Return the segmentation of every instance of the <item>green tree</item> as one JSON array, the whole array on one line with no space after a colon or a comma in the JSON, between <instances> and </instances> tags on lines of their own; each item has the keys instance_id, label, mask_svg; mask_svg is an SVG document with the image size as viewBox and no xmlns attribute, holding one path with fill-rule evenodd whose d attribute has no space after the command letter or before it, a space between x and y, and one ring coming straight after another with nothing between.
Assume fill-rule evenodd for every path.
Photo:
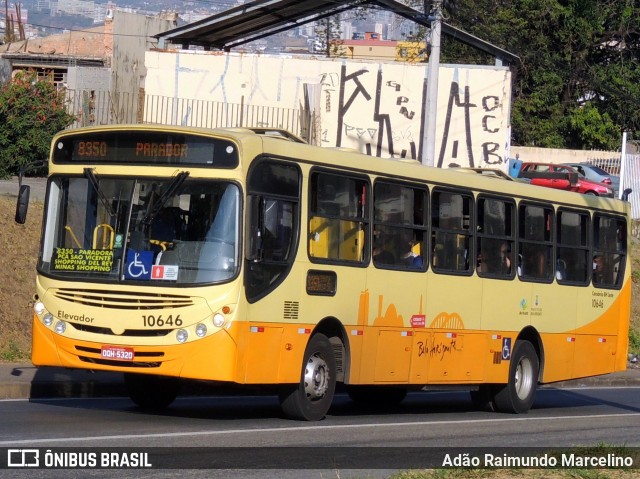
<instances>
[{"instance_id":1,"label":"green tree","mask_svg":"<svg viewBox=\"0 0 640 479\"><path fill-rule=\"evenodd\" d=\"M47 159L53 135L71 124L75 118L66 111L63 92L57 90L50 78L39 79L35 71L18 72L12 80L0 87L0 153L0 178L5 178L18 173L21 166ZM35 171L41 174L46 173L46 167Z\"/></svg>"},{"instance_id":2,"label":"green tree","mask_svg":"<svg viewBox=\"0 0 640 479\"><path fill-rule=\"evenodd\" d=\"M512 142L517 145L585 149L615 149L620 147L622 130L630 131L633 138L640 138L640 4L635 0L457 0L444 3L445 15L444 21L519 56L520 62L513 65ZM493 59L451 38L442 37L441 63L493 64ZM412 0L416 9L423 2Z\"/></svg>"}]
</instances>

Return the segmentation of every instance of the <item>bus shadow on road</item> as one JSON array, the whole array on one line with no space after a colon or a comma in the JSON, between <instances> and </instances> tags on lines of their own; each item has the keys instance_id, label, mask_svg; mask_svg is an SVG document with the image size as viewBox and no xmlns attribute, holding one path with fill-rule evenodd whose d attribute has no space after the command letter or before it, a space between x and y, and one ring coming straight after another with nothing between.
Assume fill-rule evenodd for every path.
<instances>
[{"instance_id":1,"label":"bus shadow on road","mask_svg":"<svg viewBox=\"0 0 640 479\"><path fill-rule=\"evenodd\" d=\"M179 396L171 406L165 409L155 410L144 409L134 405L127 397L116 397L52 399L31 399L31 402L81 409L105 410L144 415L180 418L229 421L236 420L283 419L277 395L269 393L260 394L255 392L217 395L213 392L209 395L193 395ZM493 416L500 413L481 411L475 409L468 390L411 392L402 402L395 404L370 404L352 401L345 393L337 393L327 417L341 418L371 416L401 416L465 414L472 413L484 416ZM640 413L640 405L630 392L628 396L620 396L618 400L611 399L613 395L605 389L565 389L546 387L538 390L531 414L548 413L554 409L566 414L571 410L578 415L588 408L601 408L608 413L623 412Z\"/></svg>"},{"instance_id":2,"label":"bus shadow on road","mask_svg":"<svg viewBox=\"0 0 640 479\"><path fill-rule=\"evenodd\" d=\"M616 410L620 410L629 412L640 413L640 401L638 400L637 387L634 400L632 393L629 393L626 403L623 395L618 394L619 400L610 400L611 389L603 388L582 388L570 389L549 387L545 387L537 392L536 399L533 409L545 409L558 408L565 409L569 408L602 406ZM627 389L625 388L619 388L618 391Z\"/></svg>"}]
</instances>

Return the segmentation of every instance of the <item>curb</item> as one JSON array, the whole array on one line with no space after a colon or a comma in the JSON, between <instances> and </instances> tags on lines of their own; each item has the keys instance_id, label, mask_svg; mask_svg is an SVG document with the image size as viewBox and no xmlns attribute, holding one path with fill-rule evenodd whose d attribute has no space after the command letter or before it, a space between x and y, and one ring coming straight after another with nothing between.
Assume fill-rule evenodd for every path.
<instances>
[{"instance_id":1,"label":"curb","mask_svg":"<svg viewBox=\"0 0 640 479\"><path fill-rule=\"evenodd\" d=\"M37 368L31 365L15 364L0 364L0 399L33 399L56 398L82 398L120 396L126 396L126 392L122 373L101 372L97 373L87 370L78 370L49 367Z\"/></svg>"}]
</instances>

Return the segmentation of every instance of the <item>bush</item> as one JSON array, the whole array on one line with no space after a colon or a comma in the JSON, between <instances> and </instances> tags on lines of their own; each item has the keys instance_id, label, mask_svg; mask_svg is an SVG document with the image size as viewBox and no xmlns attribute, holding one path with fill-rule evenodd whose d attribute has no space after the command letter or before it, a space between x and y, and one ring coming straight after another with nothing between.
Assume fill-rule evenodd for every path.
<instances>
[{"instance_id":1,"label":"bush","mask_svg":"<svg viewBox=\"0 0 640 479\"><path fill-rule=\"evenodd\" d=\"M51 141L54 134L70 125L75 118L66 111L63 91L57 89L51 78L39 78L35 71L21 71L9 82L0 87L0 158L0 179L18 174L21 166L31 164L38 161L45 161L45 165L48 158ZM34 172L46 175L46 165Z\"/></svg>"}]
</instances>

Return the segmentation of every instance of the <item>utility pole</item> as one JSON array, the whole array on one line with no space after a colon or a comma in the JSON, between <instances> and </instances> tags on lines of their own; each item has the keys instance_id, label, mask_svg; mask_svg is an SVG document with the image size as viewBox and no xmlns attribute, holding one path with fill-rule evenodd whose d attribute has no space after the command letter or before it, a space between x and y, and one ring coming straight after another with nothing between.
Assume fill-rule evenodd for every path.
<instances>
[{"instance_id":1,"label":"utility pole","mask_svg":"<svg viewBox=\"0 0 640 479\"><path fill-rule=\"evenodd\" d=\"M426 12L427 4L430 3L425 0L425 14L429 14L428 20L431 20L431 28L430 37L427 46L431 44L431 49L428 60L427 75L427 94L424 117L424 133L422 141L422 156L421 163L426 166L434 166L435 162L436 121L437 113L438 77L440 58L440 47L442 12L442 0L435 0L431 12Z\"/></svg>"}]
</instances>

